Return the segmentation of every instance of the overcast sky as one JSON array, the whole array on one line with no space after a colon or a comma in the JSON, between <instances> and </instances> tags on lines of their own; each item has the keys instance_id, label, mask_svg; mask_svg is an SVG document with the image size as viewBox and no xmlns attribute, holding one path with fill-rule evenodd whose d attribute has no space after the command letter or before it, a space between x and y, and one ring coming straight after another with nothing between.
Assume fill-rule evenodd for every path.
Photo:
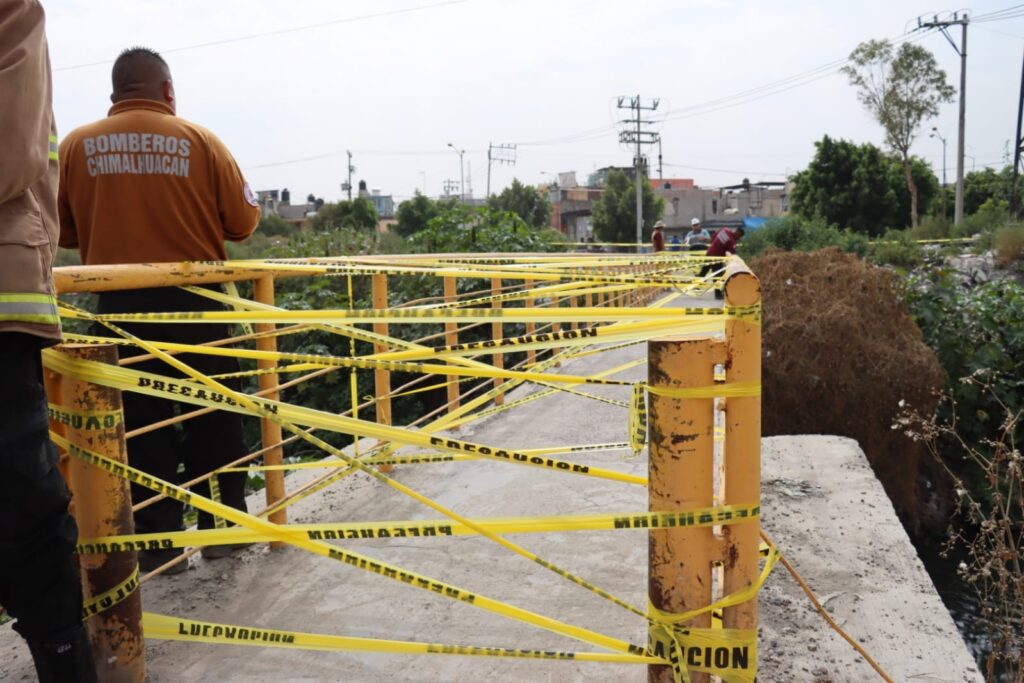
<instances>
[{"instance_id":1,"label":"overcast sky","mask_svg":"<svg viewBox=\"0 0 1024 683\"><path fill-rule=\"evenodd\" d=\"M750 180L778 180L806 166L822 134L881 145L882 133L836 66L863 39L899 37L916 25L916 16L947 9L925 0L887 0L850 3L778 0L774 2L635 0L345 0L44 0L54 75L55 109L60 132L105 116L109 105L111 63L122 48L140 44L163 52L173 71L179 115L210 128L227 143L255 190L289 188L297 201L311 192L330 201L342 198L347 149L353 151L354 178L401 200L419 189L438 196L446 179L459 180L459 157L446 143L465 150L466 183L476 197L485 195L488 144L518 143L516 164L492 166L492 192L518 179L537 185L559 172L575 171L581 183L596 167L631 164L632 152L617 141L616 96L640 94L645 102L658 97L665 177L693 178L700 185L725 185ZM971 24L968 35L966 166L1001 165L1015 131L1024 39L1024 10L1019 18ZM955 178L957 106L954 101L930 124L912 148L942 175L942 144L926 135L933 124L948 139L947 176ZM923 35L918 42L934 53L952 85L959 85L959 58L943 35ZM977 0L971 9L975 17L1016 6L1010 1ZM800 78L739 98L733 96L803 74Z\"/></svg>"}]
</instances>

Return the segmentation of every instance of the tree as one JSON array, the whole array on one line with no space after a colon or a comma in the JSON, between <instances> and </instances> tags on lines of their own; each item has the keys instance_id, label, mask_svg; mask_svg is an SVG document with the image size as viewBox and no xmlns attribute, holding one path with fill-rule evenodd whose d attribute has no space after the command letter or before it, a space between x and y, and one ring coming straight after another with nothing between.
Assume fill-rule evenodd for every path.
<instances>
[{"instance_id":1,"label":"tree","mask_svg":"<svg viewBox=\"0 0 1024 683\"><path fill-rule=\"evenodd\" d=\"M491 208L501 211L510 211L516 214L527 224L536 228L546 227L549 223L551 212L551 206L546 197L542 195L535 187L522 184L518 179L514 179L511 186L503 189L501 193L488 198L488 204Z\"/></svg>"},{"instance_id":2,"label":"tree","mask_svg":"<svg viewBox=\"0 0 1024 683\"><path fill-rule=\"evenodd\" d=\"M621 171L613 170L608 173L602 197L594 204L592 217L595 234L603 241L633 243L636 238L636 205L635 184ZM649 182L644 177L642 186L643 239L647 241L654 223L662 217L665 202L663 198L655 196Z\"/></svg>"},{"instance_id":3,"label":"tree","mask_svg":"<svg viewBox=\"0 0 1024 683\"><path fill-rule=\"evenodd\" d=\"M858 89L858 98L884 129L886 143L901 157L906 185L910 194L910 211L911 225L916 227L918 222L918 190L913 177L910 156L910 148L923 121L937 116L939 104L953 100L954 89L947 83L945 72L939 68L933 55L921 46L903 43L894 54L893 47L887 40L872 40L860 44L850 55L851 64L841 70Z\"/></svg>"},{"instance_id":4,"label":"tree","mask_svg":"<svg viewBox=\"0 0 1024 683\"><path fill-rule=\"evenodd\" d=\"M359 197L351 201L344 200L336 203L328 203L323 205L310 220L310 228L319 231L336 230L340 228L351 228L365 230L373 229L377 226L379 218L374 205L364 197Z\"/></svg>"},{"instance_id":5,"label":"tree","mask_svg":"<svg viewBox=\"0 0 1024 683\"><path fill-rule=\"evenodd\" d=\"M495 209L488 206L471 207L459 202L446 203L436 216L429 221L427 227L412 238L418 250L428 253L481 252L516 252L531 251L542 252L551 250L550 244L562 238L555 230L538 230L528 225L514 212Z\"/></svg>"},{"instance_id":6,"label":"tree","mask_svg":"<svg viewBox=\"0 0 1024 683\"><path fill-rule=\"evenodd\" d=\"M256 234L268 236L279 236L290 235L296 231L295 227L276 214L262 216L256 230Z\"/></svg>"},{"instance_id":7,"label":"tree","mask_svg":"<svg viewBox=\"0 0 1024 683\"><path fill-rule=\"evenodd\" d=\"M417 191L412 199L402 202L399 206L397 212L397 221L396 230L399 235L408 238L425 229L430 220L456 204L458 200L432 200Z\"/></svg>"},{"instance_id":8,"label":"tree","mask_svg":"<svg viewBox=\"0 0 1024 683\"><path fill-rule=\"evenodd\" d=\"M858 145L850 141L826 137L815 143L816 152L807 169L793 176L792 202L794 213L806 218L822 217L826 222L872 236L883 235L887 229L905 227L910 210L911 196L903 176L902 163L870 143ZM914 183L918 190L918 203L922 212L927 211L938 191L938 182L929 166L919 158L912 157L910 163Z\"/></svg>"}]
</instances>

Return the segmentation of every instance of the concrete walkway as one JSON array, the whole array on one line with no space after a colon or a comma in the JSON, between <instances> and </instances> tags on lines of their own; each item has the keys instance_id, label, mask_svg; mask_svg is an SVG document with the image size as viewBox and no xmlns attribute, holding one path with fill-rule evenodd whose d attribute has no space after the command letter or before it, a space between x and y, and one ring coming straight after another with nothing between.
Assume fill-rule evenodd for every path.
<instances>
[{"instance_id":1,"label":"concrete walkway","mask_svg":"<svg viewBox=\"0 0 1024 683\"><path fill-rule=\"evenodd\" d=\"M825 435L764 439L763 523L838 620L899 681L977 681L982 680L867 462L855 442ZM595 647L445 599L293 548L271 553L262 545L233 558L212 562L193 559L192 571L145 584L142 601L147 611L224 623L329 634L468 645L595 651ZM318 652L152 641L146 645L151 682L179 681L645 681L643 666L456 656L396 655ZM348 541L347 547L500 600L638 644L646 643L645 622L480 537ZM400 481L469 517L640 511L647 507L645 488L508 464L477 461L399 467L394 476ZM877 679L870 667L827 627L780 565L761 594L760 681L860 682ZM458 437L495 446L525 448L627 440L627 413L622 408L561 393L458 431ZM641 531L517 535L513 540L637 606L646 606L647 538ZM293 522L434 519L439 515L359 474L293 508L289 518ZM0 627L0 681L34 680L27 651L8 626ZM567 362L565 372L590 374L642 356L642 345ZM646 457L629 460L617 453L582 453L566 458L646 476ZM628 401L625 387L595 387L591 392ZM641 380L647 372L642 365L618 377ZM289 476L289 489L308 474Z\"/></svg>"}]
</instances>

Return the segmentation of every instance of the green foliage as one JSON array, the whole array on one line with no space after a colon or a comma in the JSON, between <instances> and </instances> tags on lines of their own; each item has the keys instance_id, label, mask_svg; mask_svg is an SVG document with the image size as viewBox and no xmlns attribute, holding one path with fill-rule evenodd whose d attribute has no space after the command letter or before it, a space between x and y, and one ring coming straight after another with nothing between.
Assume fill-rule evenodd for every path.
<instances>
[{"instance_id":1,"label":"green foliage","mask_svg":"<svg viewBox=\"0 0 1024 683\"><path fill-rule=\"evenodd\" d=\"M608 242L624 242L633 243L636 239L636 192L634 183L622 171L612 170L606 178L604 190L599 201L594 204L592 218L595 235L601 240ZM648 241L653 224L662 217L664 209L664 199L655 195L645 177L642 182L643 241Z\"/></svg>"},{"instance_id":2,"label":"green foliage","mask_svg":"<svg viewBox=\"0 0 1024 683\"><path fill-rule=\"evenodd\" d=\"M937 116L940 104L951 101L955 91L947 82L945 72L939 68L933 55L923 47L909 42L903 43L894 53L892 44L885 40L871 40L860 44L850 55L851 64L840 69L858 90L858 98L884 129L886 142L900 157L905 169L904 177L911 196L910 221L916 227L918 220L917 191L910 162L910 148L923 121Z\"/></svg>"},{"instance_id":3,"label":"green foliage","mask_svg":"<svg viewBox=\"0 0 1024 683\"><path fill-rule=\"evenodd\" d=\"M487 207L472 207L462 204L453 204L428 222L427 227L416 234L412 240L415 249L426 253L473 252L544 252L553 250L555 244L562 238L559 232L551 230L537 230L528 225L515 213Z\"/></svg>"},{"instance_id":4,"label":"green foliage","mask_svg":"<svg viewBox=\"0 0 1024 683\"><path fill-rule=\"evenodd\" d=\"M997 265L1004 268L1024 260L1024 226L1017 225L1005 227L997 231L995 236L996 258Z\"/></svg>"},{"instance_id":5,"label":"green foliage","mask_svg":"<svg viewBox=\"0 0 1024 683\"><path fill-rule=\"evenodd\" d=\"M974 214L980 210L982 206L991 200L1009 202L1013 184L1012 173L1012 166L1006 166L1000 171L989 168L966 173L964 179L964 215Z\"/></svg>"},{"instance_id":6,"label":"green foliage","mask_svg":"<svg viewBox=\"0 0 1024 683\"><path fill-rule=\"evenodd\" d=\"M813 251L834 245L845 251L863 256L868 251L868 240L866 236L828 224L822 218L806 219L795 215L779 218L770 218L761 229L748 231L738 246L738 255L745 259L749 259L759 255L770 248L788 251Z\"/></svg>"},{"instance_id":7,"label":"green foliage","mask_svg":"<svg viewBox=\"0 0 1024 683\"><path fill-rule=\"evenodd\" d=\"M947 386L954 403L944 402L940 408L940 416L947 424L954 421L953 406L961 418L956 423L957 431L968 443L979 444L997 437L1004 414L1000 402L1016 415L1024 408L1024 286L1012 281L993 281L968 289L959 284L949 271L940 269L908 277L905 296L909 310L920 328L926 342L936 353L947 375ZM991 392L983 390L979 383L963 380L976 377L991 388Z\"/></svg>"},{"instance_id":8,"label":"green foliage","mask_svg":"<svg viewBox=\"0 0 1024 683\"><path fill-rule=\"evenodd\" d=\"M289 236L295 234L298 230L298 228L284 220L281 216L274 214L270 214L261 217L255 233L266 236Z\"/></svg>"},{"instance_id":9,"label":"green foliage","mask_svg":"<svg viewBox=\"0 0 1024 683\"><path fill-rule=\"evenodd\" d=\"M991 248L993 243L995 231L1007 224L1009 219L1008 204L1005 200L1001 200L993 197L987 200L971 215L966 216L959 225L953 227L951 234L955 237L966 237L979 234L986 235L985 248Z\"/></svg>"},{"instance_id":10,"label":"green foliage","mask_svg":"<svg viewBox=\"0 0 1024 683\"><path fill-rule=\"evenodd\" d=\"M367 230L374 229L379 221L379 217L372 203L364 197L358 197L350 201L345 200L334 203L324 204L309 221L310 229L316 231L327 231L348 228Z\"/></svg>"},{"instance_id":11,"label":"green foliage","mask_svg":"<svg viewBox=\"0 0 1024 683\"><path fill-rule=\"evenodd\" d=\"M403 237L409 237L425 229L430 220L434 218L442 212L454 206L459 202L455 199L443 200L432 200L417 191L412 199L403 202L398 206L396 232Z\"/></svg>"},{"instance_id":12,"label":"green foliage","mask_svg":"<svg viewBox=\"0 0 1024 683\"><path fill-rule=\"evenodd\" d=\"M870 244L867 256L871 260L878 264L891 265L900 269L909 270L920 264L923 260L923 250L915 241L910 231L890 231L882 239Z\"/></svg>"},{"instance_id":13,"label":"green foliage","mask_svg":"<svg viewBox=\"0 0 1024 683\"><path fill-rule=\"evenodd\" d=\"M495 210L512 212L519 216L526 224L536 228L546 227L549 223L551 212L551 205L546 196L542 195L535 187L523 184L515 178L510 187L503 189L501 193L488 198L488 205Z\"/></svg>"},{"instance_id":14,"label":"green foliage","mask_svg":"<svg viewBox=\"0 0 1024 683\"><path fill-rule=\"evenodd\" d=\"M816 153L808 168L793 177L793 211L806 218L821 216L826 222L841 225L871 236L882 235L887 229L905 226L910 215L911 199L901 162L869 143L858 145L850 141L826 137L815 143ZM922 212L927 212L938 192L938 182L927 163L918 158L910 158L911 171L918 191L918 204Z\"/></svg>"}]
</instances>

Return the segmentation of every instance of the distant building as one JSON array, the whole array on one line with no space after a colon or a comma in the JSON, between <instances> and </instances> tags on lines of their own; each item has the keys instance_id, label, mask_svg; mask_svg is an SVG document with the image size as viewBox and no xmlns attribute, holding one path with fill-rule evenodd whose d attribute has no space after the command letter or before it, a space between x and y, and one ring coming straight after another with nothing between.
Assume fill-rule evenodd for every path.
<instances>
[{"instance_id":1,"label":"distant building","mask_svg":"<svg viewBox=\"0 0 1024 683\"><path fill-rule=\"evenodd\" d=\"M304 229L310 219L323 204L323 200L309 195L306 203L293 205L290 201L290 191L285 187L283 190L263 190L257 192L257 198L261 211L262 216L276 215L299 229Z\"/></svg>"}]
</instances>

